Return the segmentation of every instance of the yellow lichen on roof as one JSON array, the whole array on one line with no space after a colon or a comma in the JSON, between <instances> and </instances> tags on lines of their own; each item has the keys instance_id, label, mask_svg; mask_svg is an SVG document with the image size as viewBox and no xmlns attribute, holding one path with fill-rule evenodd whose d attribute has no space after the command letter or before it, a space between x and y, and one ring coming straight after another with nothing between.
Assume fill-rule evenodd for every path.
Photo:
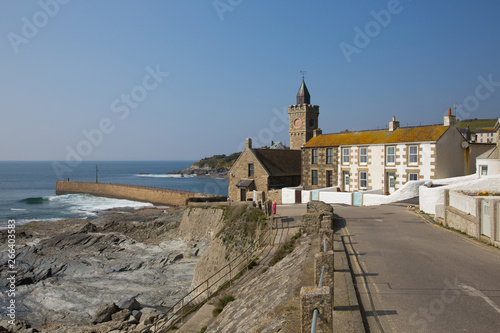
<instances>
[{"instance_id":1,"label":"yellow lichen on roof","mask_svg":"<svg viewBox=\"0 0 500 333\"><path fill-rule=\"evenodd\" d=\"M437 141L445 132L449 127L441 125L434 125L430 126L425 126L398 128L394 131L384 130L376 130L330 134L321 135L312 139L305 144L305 148L318 147L328 147L337 146L358 145L383 144L420 142L428 142Z\"/></svg>"}]
</instances>

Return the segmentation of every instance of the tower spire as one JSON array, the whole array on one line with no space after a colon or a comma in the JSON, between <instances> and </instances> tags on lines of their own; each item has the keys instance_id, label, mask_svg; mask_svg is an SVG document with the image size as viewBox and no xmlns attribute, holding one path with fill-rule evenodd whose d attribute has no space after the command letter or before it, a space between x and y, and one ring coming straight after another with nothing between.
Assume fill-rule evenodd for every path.
<instances>
[{"instance_id":1,"label":"tower spire","mask_svg":"<svg viewBox=\"0 0 500 333\"><path fill-rule=\"evenodd\" d=\"M304 80L305 72L306 71L301 71L302 75L302 82L298 92L296 98L297 105L306 104L310 104L310 95L308 91L307 87Z\"/></svg>"}]
</instances>

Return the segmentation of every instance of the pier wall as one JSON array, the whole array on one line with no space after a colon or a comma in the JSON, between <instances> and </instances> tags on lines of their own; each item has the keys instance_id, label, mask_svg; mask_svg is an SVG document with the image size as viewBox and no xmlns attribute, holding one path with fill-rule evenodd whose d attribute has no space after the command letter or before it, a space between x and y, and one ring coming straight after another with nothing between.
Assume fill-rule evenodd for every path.
<instances>
[{"instance_id":1,"label":"pier wall","mask_svg":"<svg viewBox=\"0 0 500 333\"><path fill-rule=\"evenodd\" d=\"M90 194L96 196L147 202L158 205L181 206L186 205L186 200L193 197L202 198L219 198L225 201L226 196L208 194L157 188L117 184L80 182L64 181L58 181L56 184L56 195L73 194Z\"/></svg>"}]
</instances>

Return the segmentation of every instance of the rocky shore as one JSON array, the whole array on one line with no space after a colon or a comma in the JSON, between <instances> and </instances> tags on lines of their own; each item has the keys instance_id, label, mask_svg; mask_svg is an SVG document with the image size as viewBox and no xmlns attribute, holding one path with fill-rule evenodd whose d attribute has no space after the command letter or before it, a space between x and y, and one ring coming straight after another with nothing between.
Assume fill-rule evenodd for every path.
<instances>
[{"instance_id":1,"label":"rocky shore","mask_svg":"<svg viewBox=\"0 0 500 333\"><path fill-rule=\"evenodd\" d=\"M191 284L196 263L208 244L206 240L183 241L178 238L178 227L184 210L178 208L150 209L126 212L109 212L93 220L67 220L52 222L33 222L16 228L16 312L17 328L11 331L28 332L109 332L113 330L124 332L138 332L156 317L188 291ZM0 260L2 264L0 274L4 292L7 285L7 231L3 229L0 233ZM7 306L7 293L2 292L0 299L2 307ZM0 329L9 327L4 319L0 324Z\"/></svg>"},{"instance_id":2,"label":"rocky shore","mask_svg":"<svg viewBox=\"0 0 500 333\"><path fill-rule=\"evenodd\" d=\"M206 176L210 176L214 177L227 178L230 169L229 167L225 167L213 168L207 166L205 167L199 167L195 165L193 165L181 171L173 171L168 173L171 174L189 175Z\"/></svg>"}]
</instances>

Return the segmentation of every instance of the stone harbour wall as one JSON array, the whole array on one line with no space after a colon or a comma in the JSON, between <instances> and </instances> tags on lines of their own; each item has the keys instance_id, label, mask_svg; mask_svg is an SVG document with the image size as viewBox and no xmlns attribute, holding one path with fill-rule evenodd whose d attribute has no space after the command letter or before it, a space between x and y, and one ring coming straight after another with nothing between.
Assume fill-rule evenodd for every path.
<instances>
[{"instance_id":1,"label":"stone harbour wall","mask_svg":"<svg viewBox=\"0 0 500 333\"><path fill-rule=\"evenodd\" d=\"M186 199L195 197L212 198L220 197L222 201L225 196L174 190L148 187L137 186L117 184L80 182L64 181L58 181L56 184L56 195L73 194L89 194L97 196L146 202L154 204L176 206L182 206L186 204Z\"/></svg>"}]
</instances>

